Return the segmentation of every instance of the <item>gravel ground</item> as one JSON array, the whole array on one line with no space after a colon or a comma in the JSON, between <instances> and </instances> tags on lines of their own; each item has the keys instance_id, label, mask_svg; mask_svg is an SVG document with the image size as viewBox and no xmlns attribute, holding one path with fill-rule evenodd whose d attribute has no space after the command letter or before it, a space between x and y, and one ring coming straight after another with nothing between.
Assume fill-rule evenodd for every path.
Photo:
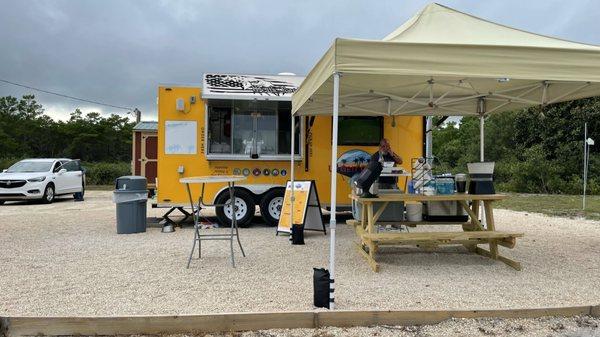
<instances>
[{"instance_id":1,"label":"gravel ground","mask_svg":"<svg viewBox=\"0 0 600 337\"><path fill-rule=\"evenodd\" d=\"M227 243L215 241L203 244L203 260L193 260L190 270L185 267L193 236L192 228L187 227L170 234L162 234L159 228L150 228L144 234L120 235L115 234L115 212L109 191L90 191L83 203L74 203L70 198L50 205L10 203L0 207L0 315L65 316L111 315L192 314L223 312L312 310L312 267L327 267L329 237L315 232L307 233L305 246L291 246L286 237L275 237L273 228L258 226L241 230L241 238L248 257L242 258L238 251L236 269L230 267ZM383 248L380 255L381 273L373 273L354 247L355 234L349 226L338 226L336 300L339 309L352 310L381 309L400 310L532 308L600 304L600 222L552 217L498 209L495 215L498 229L525 232L525 238L519 240L515 249L505 251L506 255L523 263L524 271L518 272L501 263L468 253L463 248L449 248L432 251L404 248ZM160 215L157 210L149 209L149 215Z\"/></svg>"}]
</instances>

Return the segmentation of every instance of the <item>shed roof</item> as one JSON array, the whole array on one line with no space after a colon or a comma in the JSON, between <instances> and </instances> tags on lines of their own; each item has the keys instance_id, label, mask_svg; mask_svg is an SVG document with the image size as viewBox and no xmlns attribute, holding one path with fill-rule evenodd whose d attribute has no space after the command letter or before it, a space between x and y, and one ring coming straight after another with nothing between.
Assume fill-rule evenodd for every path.
<instances>
[{"instance_id":1,"label":"shed roof","mask_svg":"<svg viewBox=\"0 0 600 337\"><path fill-rule=\"evenodd\" d=\"M134 126L133 130L136 131L144 131L157 132L158 128L158 122L154 121L141 121Z\"/></svg>"}]
</instances>

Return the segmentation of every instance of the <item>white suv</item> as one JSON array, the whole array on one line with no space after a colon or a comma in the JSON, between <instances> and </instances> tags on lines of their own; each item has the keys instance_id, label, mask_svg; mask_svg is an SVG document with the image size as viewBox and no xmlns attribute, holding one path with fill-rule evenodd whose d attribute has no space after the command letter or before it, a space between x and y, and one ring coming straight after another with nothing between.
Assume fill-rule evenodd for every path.
<instances>
[{"instance_id":1,"label":"white suv","mask_svg":"<svg viewBox=\"0 0 600 337\"><path fill-rule=\"evenodd\" d=\"M80 193L84 194L85 184L85 175L79 161L65 158L59 159L26 159L18 162L0 173L0 206L6 201L13 200L38 199L45 203L51 203L57 195L62 195Z\"/></svg>"}]
</instances>

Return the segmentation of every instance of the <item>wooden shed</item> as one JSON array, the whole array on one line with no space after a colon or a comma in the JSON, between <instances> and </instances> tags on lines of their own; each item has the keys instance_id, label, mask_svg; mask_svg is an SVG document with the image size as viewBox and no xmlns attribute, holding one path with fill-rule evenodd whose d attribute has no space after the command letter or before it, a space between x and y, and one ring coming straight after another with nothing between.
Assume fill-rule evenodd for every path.
<instances>
[{"instance_id":1,"label":"wooden shed","mask_svg":"<svg viewBox=\"0 0 600 337\"><path fill-rule=\"evenodd\" d=\"M153 121L141 121L134 126L133 131L132 154L132 174L146 177L148 182L148 188L153 191L156 187L157 167L157 122Z\"/></svg>"}]
</instances>

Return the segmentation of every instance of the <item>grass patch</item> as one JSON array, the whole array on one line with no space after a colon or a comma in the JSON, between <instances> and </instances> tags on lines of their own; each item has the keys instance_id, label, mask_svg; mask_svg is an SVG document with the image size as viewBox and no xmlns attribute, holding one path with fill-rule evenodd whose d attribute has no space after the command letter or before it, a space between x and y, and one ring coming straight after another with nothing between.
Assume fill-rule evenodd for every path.
<instances>
[{"instance_id":1,"label":"grass patch","mask_svg":"<svg viewBox=\"0 0 600 337\"><path fill-rule=\"evenodd\" d=\"M573 218L582 217L593 220L600 220L600 196L595 195L586 197L586 210L582 211L582 196L578 195L556 195L534 194L527 194L509 193L509 198L501 201L496 204L496 208L502 208L519 211L523 211L541 213L553 216L557 216Z\"/></svg>"},{"instance_id":2,"label":"grass patch","mask_svg":"<svg viewBox=\"0 0 600 337\"><path fill-rule=\"evenodd\" d=\"M86 190L105 191L111 191L115 189L115 185L87 185L86 188Z\"/></svg>"}]
</instances>

